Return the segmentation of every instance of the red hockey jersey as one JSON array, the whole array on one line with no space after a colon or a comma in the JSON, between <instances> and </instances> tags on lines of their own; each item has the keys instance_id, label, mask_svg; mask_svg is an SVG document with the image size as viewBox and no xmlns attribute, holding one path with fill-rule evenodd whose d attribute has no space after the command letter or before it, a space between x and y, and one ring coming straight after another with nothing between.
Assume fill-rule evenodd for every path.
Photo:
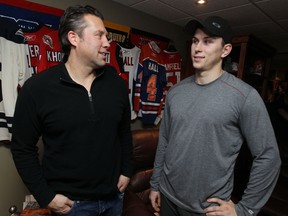
<instances>
[{"instance_id":1,"label":"red hockey jersey","mask_svg":"<svg viewBox=\"0 0 288 216\"><path fill-rule=\"evenodd\" d=\"M58 38L58 30L55 30L45 25L42 27L37 31L33 32L24 32L26 38L29 46L29 49L32 67L33 67L34 74L36 74L44 70L61 62L63 57L63 55L61 47Z\"/></svg>"}]
</instances>

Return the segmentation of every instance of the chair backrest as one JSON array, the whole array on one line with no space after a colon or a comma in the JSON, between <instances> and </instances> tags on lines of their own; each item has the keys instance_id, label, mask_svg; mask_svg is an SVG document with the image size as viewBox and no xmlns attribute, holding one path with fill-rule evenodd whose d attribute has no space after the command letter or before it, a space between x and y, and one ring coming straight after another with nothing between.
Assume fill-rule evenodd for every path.
<instances>
[{"instance_id":1,"label":"chair backrest","mask_svg":"<svg viewBox=\"0 0 288 216\"><path fill-rule=\"evenodd\" d=\"M153 168L156 151L157 147L158 141L159 132L158 129L145 129L143 130L136 130L132 131L133 143L133 153L134 171L144 169Z\"/></svg>"},{"instance_id":2,"label":"chair backrest","mask_svg":"<svg viewBox=\"0 0 288 216\"><path fill-rule=\"evenodd\" d=\"M129 185L129 189L136 193L140 193L145 191L150 188L149 182L153 172L153 168L154 162L158 141L159 131L156 129L147 129L145 130L136 130L132 131L133 143L133 154L134 172Z\"/></svg>"}]
</instances>

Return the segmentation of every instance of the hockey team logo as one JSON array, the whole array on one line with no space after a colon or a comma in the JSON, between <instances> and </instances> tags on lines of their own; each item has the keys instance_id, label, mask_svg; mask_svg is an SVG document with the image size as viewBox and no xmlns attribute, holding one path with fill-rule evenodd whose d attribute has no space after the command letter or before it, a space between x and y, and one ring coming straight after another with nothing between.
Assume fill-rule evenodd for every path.
<instances>
[{"instance_id":1,"label":"hockey team logo","mask_svg":"<svg viewBox=\"0 0 288 216\"><path fill-rule=\"evenodd\" d=\"M20 30L16 30L18 31L14 34L22 37L24 37L24 33L23 33L22 29L18 29Z\"/></svg>"},{"instance_id":2,"label":"hockey team logo","mask_svg":"<svg viewBox=\"0 0 288 216\"><path fill-rule=\"evenodd\" d=\"M43 35L42 40L45 44L47 44L52 50L53 48L53 42L52 38L48 35Z\"/></svg>"},{"instance_id":3,"label":"hockey team logo","mask_svg":"<svg viewBox=\"0 0 288 216\"><path fill-rule=\"evenodd\" d=\"M14 34L21 37L22 39L23 37L23 41L26 42L26 39L23 32L21 28L18 30L16 30L18 31Z\"/></svg>"}]
</instances>

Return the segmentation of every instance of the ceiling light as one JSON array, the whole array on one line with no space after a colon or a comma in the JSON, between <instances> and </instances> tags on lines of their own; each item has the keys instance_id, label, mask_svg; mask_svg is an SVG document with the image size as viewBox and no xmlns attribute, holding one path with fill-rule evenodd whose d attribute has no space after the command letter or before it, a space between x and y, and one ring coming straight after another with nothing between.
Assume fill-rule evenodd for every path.
<instances>
[{"instance_id":1,"label":"ceiling light","mask_svg":"<svg viewBox=\"0 0 288 216\"><path fill-rule=\"evenodd\" d=\"M202 5L207 3L207 1L205 0L196 0L196 3Z\"/></svg>"}]
</instances>

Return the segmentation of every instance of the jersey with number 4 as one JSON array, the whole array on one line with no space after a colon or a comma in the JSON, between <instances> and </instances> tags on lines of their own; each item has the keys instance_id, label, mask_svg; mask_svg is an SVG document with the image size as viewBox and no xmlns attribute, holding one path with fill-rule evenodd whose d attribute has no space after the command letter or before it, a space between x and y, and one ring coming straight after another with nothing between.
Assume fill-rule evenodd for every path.
<instances>
[{"instance_id":1,"label":"jersey with number 4","mask_svg":"<svg viewBox=\"0 0 288 216\"><path fill-rule=\"evenodd\" d=\"M153 48L152 44L149 43L142 46L141 51L135 85L134 100L134 107L135 111L138 111L138 116L142 118L142 122L145 124L154 124L157 117L161 112L163 101L163 91L166 84L166 72L161 50Z\"/></svg>"}]
</instances>

